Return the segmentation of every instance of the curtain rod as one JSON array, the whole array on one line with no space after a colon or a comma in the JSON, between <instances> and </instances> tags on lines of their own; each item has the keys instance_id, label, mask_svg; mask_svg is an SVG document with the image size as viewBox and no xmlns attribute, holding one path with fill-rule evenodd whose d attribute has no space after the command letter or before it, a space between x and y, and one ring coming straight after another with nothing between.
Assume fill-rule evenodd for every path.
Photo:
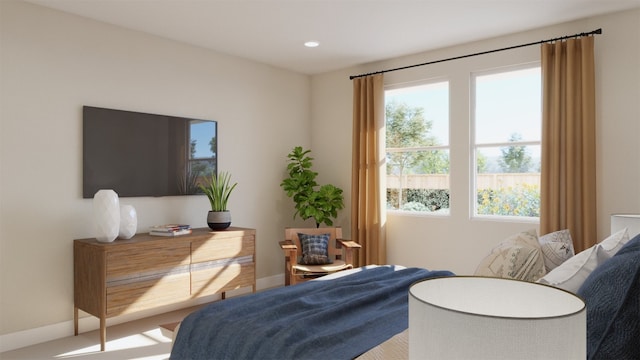
<instances>
[{"instance_id":1,"label":"curtain rod","mask_svg":"<svg viewBox=\"0 0 640 360\"><path fill-rule=\"evenodd\" d=\"M546 43L549 42L559 41L567 39L581 37L598 34L602 34L602 29L600 28L589 32L577 33L577 34L565 36L518 45L481 52L459 56L438 60L412 65L390 69L350 76L350 80L361 77L379 74L401 70L444 62L454 60L497 52Z\"/></svg>"}]
</instances>

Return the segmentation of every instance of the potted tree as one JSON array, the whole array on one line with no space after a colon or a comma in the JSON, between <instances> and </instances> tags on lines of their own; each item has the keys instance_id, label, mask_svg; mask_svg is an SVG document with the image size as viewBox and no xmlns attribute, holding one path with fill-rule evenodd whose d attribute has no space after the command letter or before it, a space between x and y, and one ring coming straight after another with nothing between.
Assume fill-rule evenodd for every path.
<instances>
[{"instance_id":1,"label":"potted tree","mask_svg":"<svg viewBox=\"0 0 640 360\"><path fill-rule=\"evenodd\" d=\"M338 210L344 208L343 190L330 184L320 186L315 180L318 173L311 170L313 158L309 156L310 150L305 150L299 146L293 149L288 155L288 163L287 168L289 177L283 180L280 185L289 197L293 199L296 211L293 217L300 216L304 221L310 218L314 219L317 227L324 223L329 226L333 226L333 221L337 216Z\"/></svg>"},{"instance_id":2,"label":"potted tree","mask_svg":"<svg viewBox=\"0 0 640 360\"><path fill-rule=\"evenodd\" d=\"M230 212L227 208L227 203L231 193L237 185L237 183L230 184L231 175L227 172L222 172L216 176L215 173L203 184L199 184L200 189L206 194L210 202L211 208L207 216L207 225L213 230L220 230L228 228L231 224L231 217Z\"/></svg>"}]
</instances>

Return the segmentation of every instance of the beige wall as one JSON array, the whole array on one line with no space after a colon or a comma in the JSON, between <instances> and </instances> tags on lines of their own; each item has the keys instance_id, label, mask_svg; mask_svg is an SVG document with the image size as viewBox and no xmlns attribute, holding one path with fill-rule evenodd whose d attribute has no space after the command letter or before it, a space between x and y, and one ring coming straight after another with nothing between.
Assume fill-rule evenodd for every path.
<instances>
[{"instance_id":1,"label":"beige wall","mask_svg":"<svg viewBox=\"0 0 640 360\"><path fill-rule=\"evenodd\" d=\"M609 217L611 213L627 212L640 213L640 93L640 10L636 9L502 37L351 68L312 77L312 146L321 161L320 175L349 186L351 145L349 138L351 131L351 82L348 76L421 63L603 28L603 34L596 37L597 134L598 241L609 235ZM450 80L451 152L451 217L387 214L388 263L452 270L459 274L472 273L479 262L494 245L512 233L538 227L537 222L500 222L470 218L469 185L469 76L471 72L539 60L539 46L525 48L453 61L385 74L385 85L395 85L428 79L446 79ZM340 137L341 141L326 141L331 138L329 130Z\"/></svg>"},{"instance_id":2,"label":"beige wall","mask_svg":"<svg viewBox=\"0 0 640 360\"><path fill-rule=\"evenodd\" d=\"M2 0L1 5L1 66L1 118L0 335L62 322L61 332L70 336L73 307L72 239L93 237L92 201L82 198L82 106L87 105L217 120L219 133L219 169L230 171L238 185L230 200L233 225L257 228L257 277L281 276L283 257L277 243L285 226L292 225L293 205L278 186L286 171L286 154L296 145L310 146L310 77L198 48L116 27L26 3ZM139 218L138 231L145 233L150 225L172 222L188 223L204 227L209 204L204 196L154 198L123 198L120 202L135 205Z\"/></svg>"}]
</instances>

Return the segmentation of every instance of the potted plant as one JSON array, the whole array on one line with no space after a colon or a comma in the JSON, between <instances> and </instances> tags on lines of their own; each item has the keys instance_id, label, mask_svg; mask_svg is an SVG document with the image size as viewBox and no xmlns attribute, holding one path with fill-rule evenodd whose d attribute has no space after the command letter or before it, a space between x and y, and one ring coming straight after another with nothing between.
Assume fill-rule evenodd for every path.
<instances>
[{"instance_id":1,"label":"potted plant","mask_svg":"<svg viewBox=\"0 0 640 360\"><path fill-rule=\"evenodd\" d=\"M200 189L206 194L210 202L211 207L211 211L208 212L207 221L208 226L213 230L219 230L228 228L231 224L231 216L229 211L227 208L227 203L230 195L238 183L231 184L230 181L231 175L227 172L221 172L217 177L214 173L204 184L199 184Z\"/></svg>"},{"instance_id":2,"label":"potted plant","mask_svg":"<svg viewBox=\"0 0 640 360\"><path fill-rule=\"evenodd\" d=\"M293 149L288 155L288 163L287 168L289 177L283 180L280 185L289 197L293 199L296 211L293 217L299 216L304 220L311 218L315 220L317 228L323 223L329 226L333 226L333 221L337 216L338 210L344 208L343 190L331 184L319 186L315 179L318 174L311 170L313 158L309 156L310 150L305 150L299 146Z\"/></svg>"}]
</instances>

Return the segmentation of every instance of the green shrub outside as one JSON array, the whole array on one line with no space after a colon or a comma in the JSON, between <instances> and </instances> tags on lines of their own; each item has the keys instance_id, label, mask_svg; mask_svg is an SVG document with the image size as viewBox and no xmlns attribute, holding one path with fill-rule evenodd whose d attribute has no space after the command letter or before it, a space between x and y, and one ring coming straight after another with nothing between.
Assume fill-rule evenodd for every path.
<instances>
[{"instance_id":1,"label":"green shrub outside","mask_svg":"<svg viewBox=\"0 0 640 360\"><path fill-rule=\"evenodd\" d=\"M486 215L516 216L529 217L539 217L540 201L539 194L540 190L538 185L522 184L517 186L501 189L487 189L479 190L477 195L478 203L478 215ZM431 212L449 208L449 190L443 189L403 189L402 211L416 211ZM387 189L387 209L396 209L393 204L398 204L398 189Z\"/></svg>"},{"instance_id":2,"label":"green shrub outside","mask_svg":"<svg viewBox=\"0 0 640 360\"><path fill-rule=\"evenodd\" d=\"M403 192L402 210L411 211L436 211L449 208L449 191L445 189L404 189ZM398 189L387 189L387 206L390 210L394 208L393 204L398 204Z\"/></svg>"}]
</instances>

